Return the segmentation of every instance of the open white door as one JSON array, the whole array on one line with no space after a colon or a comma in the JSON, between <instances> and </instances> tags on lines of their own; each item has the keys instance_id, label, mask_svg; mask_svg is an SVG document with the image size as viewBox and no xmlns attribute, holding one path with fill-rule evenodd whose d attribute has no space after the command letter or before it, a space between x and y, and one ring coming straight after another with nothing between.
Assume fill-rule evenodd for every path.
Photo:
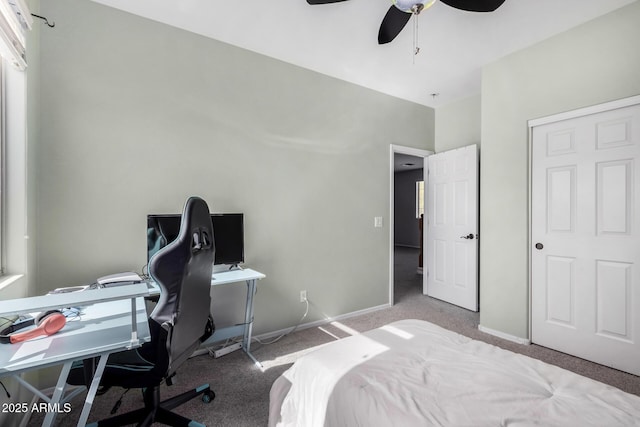
<instances>
[{"instance_id":1,"label":"open white door","mask_svg":"<svg viewBox=\"0 0 640 427\"><path fill-rule=\"evenodd\" d=\"M426 270L423 279L424 294L473 311L478 311L478 150L476 144L428 156L425 226L425 251L424 255Z\"/></svg>"}]
</instances>

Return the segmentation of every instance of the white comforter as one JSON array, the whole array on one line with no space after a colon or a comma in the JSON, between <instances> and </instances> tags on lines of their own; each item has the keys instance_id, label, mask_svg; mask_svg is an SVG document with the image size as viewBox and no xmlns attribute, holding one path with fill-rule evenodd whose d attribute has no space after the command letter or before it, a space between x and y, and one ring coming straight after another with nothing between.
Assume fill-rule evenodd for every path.
<instances>
[{"instance_id":1,"label":"white comforter","mask_svg":"<svg viewBox=\"0 0 640 427\"><path fill-rule=\"evenodd\" d=\"M269 425L300 427L329 426L554 426L640 426L640 398L557 367L471 339L424 321L403 320L365 333L333 342L301 358L274 383L271 392Z\"/></svg>"}]
</instances>

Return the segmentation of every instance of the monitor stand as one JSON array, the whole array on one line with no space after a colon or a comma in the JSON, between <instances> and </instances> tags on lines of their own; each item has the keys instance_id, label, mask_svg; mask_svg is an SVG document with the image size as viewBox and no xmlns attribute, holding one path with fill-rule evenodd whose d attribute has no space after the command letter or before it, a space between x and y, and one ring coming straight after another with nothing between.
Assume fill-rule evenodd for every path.
<instances>
[{"instance_id":1,"label":"monitor stand","mask_svg":"<svg viewBox=\"0 0 640 427\"><path fill-rule=\"evenodd\" d=\"M233 265L225 264L214 264L213 269L213 273L220 273L228 271L237 270L243 270L243 268L238 264L231 264Z\"/></svg>"}]
</instances>

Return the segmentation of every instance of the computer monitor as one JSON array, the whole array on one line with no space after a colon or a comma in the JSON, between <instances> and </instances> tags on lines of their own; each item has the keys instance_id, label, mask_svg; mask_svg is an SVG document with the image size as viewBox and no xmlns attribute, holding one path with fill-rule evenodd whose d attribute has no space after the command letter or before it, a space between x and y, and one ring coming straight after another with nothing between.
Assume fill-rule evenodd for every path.
<instances>
[{"instance_id":1,"label":"computer monitor","mask_svg":"<svg viewBox=\"0 0 640 427\"><path fill-rule=\"evenodd\" d=\"M244 226L242 213L215 213L211 215L213 227L215 251L214 265L219 266L237 267L244 262ZM159 250L177 238L180 228L181 214L149 214L147 218L147 262Z\"/></svg>"}]
</instances>

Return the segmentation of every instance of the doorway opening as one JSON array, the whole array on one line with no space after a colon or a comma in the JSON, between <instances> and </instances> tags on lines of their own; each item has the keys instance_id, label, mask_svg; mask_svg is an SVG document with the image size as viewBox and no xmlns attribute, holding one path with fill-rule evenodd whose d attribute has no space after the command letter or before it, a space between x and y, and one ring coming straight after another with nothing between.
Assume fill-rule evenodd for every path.
<instances>
[{"instance_id":1,"label":"doorway opening","mask_svg":"<svg viewBox=\"0 0 640 427\"><path fill-rule=\"evenodd\" d=\"M391 145L390 156L390 199L389 230L390 234L389 245L389 304L394 305L396 298L409 297L416 293L416 287L422 295L422 277L419 273L419 256L423 240L419 225L421 212L419 210L420 200L425 201L424 186L420 186L418 182L424 182L426 166L425 158L434 152L408 147Z\"/></svg>"}]
</instances>

